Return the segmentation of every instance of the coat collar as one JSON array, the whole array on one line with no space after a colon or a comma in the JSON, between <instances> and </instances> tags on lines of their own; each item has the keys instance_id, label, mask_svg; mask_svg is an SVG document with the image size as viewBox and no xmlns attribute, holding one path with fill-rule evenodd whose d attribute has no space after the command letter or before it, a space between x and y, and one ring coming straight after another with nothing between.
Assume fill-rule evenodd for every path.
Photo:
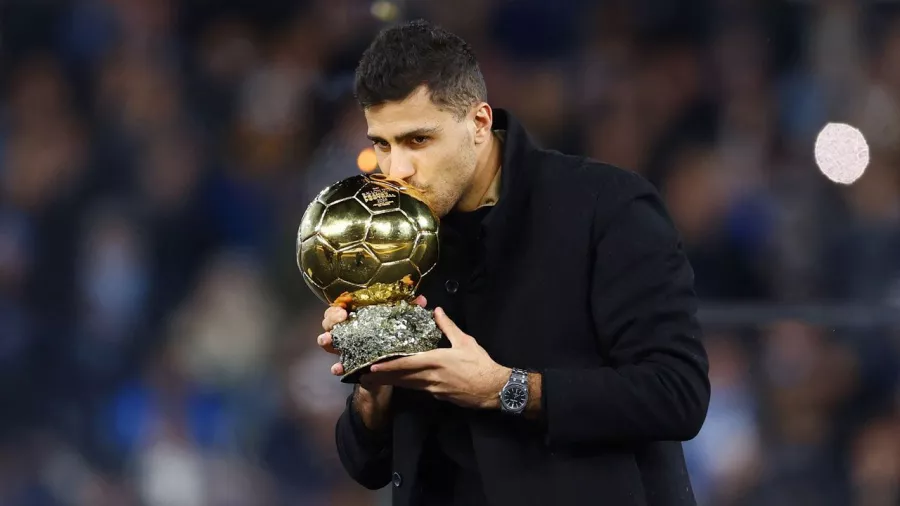
<instances>
[{"instance_id":1,"label":"coat collar","mask_svg":"<svg viewBox=\"0 0 900 506\"><path fill-rule=\"evenodd\" d=\"M503 153L501 162L502 170L500 181L499 200L492 210L486 216L483 224L486 229L504 226L512 215L527 203L529 182L534 171L532 166L535 162L534 153L539 150L536 144L528 133L513 115L506 110L498 108L494 110L493 130L500 130L504 131Z\"/></svg>"}]
</instances>

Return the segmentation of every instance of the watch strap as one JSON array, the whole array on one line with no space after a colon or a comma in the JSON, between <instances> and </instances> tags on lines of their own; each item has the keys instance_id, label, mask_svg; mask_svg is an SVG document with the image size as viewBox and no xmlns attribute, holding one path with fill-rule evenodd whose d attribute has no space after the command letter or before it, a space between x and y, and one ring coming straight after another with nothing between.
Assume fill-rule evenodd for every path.
<instances>
[{"instance_id":1,"label":"watch strap","mask_svg":"<svg viewBox=\"0 0 900 506\"><path fill-rule=\"evenodd\" d=\"M527 380L528 372L522 369L513 368L508 381L512 383L518 383L527 386Z\"/></svg>"}]
</instances>

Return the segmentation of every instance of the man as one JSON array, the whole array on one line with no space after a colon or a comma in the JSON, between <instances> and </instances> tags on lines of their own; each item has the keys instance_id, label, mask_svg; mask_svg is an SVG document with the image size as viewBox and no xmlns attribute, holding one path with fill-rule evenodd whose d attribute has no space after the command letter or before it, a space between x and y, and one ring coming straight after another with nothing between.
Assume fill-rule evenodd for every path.
<instances>
[{"instance_id":1,"label":"man","mask_svg":"<svg viewBox=\"0 0 900 506\"><path fill-rule=\"evenodd\" d=\"M539 149L510 113L488 106L484 82L471 47L454 35L421 20L384 30L365 52L358 67L355 85L382 172L422 190L441 219L441 261L425 279L418 303L431 306L447 341L437 350L374 365L355 388L336 427L336 443L345 469L356 481L374 490L392 483L394 505L680 505L695 504L680 442L696 436L705 418L710 394L707 359L696 320L692 272L673 226L653 186L635 174L590 160ZM328 308L318 344L334 354L329 329L348 315L342 308ZM338 363L331 372L344 373Z\"/></svg>"}]
</instances>

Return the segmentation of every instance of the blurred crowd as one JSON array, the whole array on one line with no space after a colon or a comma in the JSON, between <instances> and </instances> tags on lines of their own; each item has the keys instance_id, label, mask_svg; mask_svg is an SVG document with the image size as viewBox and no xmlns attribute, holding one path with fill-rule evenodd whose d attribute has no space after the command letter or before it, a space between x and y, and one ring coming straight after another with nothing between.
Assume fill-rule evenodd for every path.
<instances>
[{"instance_id":1,"label":"blurred crowd","mask_svg":"<svg viewBox=\"0 0 900 506\"><path fill-rule=\"evenodd\" d=\"M303 284L295 264L295 233L306 204L325 185L358 172L357 156L370 145L352 91L354 65L377 29L397 20L426 16L469 40L480 59L492 105L510 109L544 146L593 157L642 173L664 193L695 269L698 293L708 302L780 304L829 301L898 309L900 289L900 20L890 2L842 0L491 0L292 0L5 0L0 9L0 504L20 506L167 506L370 505L378 499L346 478L336 459L332 429L348 389L328 373L333 359L314 346L323 307ZM704 505L900 505L900 354L897 328L859 324L831 327L786 318L773 325L720 325L707 328L714 398L701 436L686 444L695 492ZM833 184L818 172L812 153L817 133L829 120L855 124L869 141L871 164L852 187Z\"/></svg>"}]
</instances>

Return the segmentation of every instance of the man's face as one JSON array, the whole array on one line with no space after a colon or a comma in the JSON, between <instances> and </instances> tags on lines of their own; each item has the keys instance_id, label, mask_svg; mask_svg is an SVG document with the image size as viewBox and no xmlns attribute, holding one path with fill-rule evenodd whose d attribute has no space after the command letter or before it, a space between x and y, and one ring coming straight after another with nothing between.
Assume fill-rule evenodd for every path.
<instances>
[{"instance_id":1,"label":"man's face","mask_svg":"<svg viewBox=\"0 0 900 506\"><path fill-rule=\"evenodd\" d=\"M467 117L459 121L451 112L438 108L431 100L426 87L422 86L401 102L392 102L369 108L365 113L368 125L368 137L372 140L380 170L390 178L403 180L422 192L435 213L442 217L451 211L472 182L476 167L476 144L474 140L474 122Z\"/></svg>"}]
</instances>

